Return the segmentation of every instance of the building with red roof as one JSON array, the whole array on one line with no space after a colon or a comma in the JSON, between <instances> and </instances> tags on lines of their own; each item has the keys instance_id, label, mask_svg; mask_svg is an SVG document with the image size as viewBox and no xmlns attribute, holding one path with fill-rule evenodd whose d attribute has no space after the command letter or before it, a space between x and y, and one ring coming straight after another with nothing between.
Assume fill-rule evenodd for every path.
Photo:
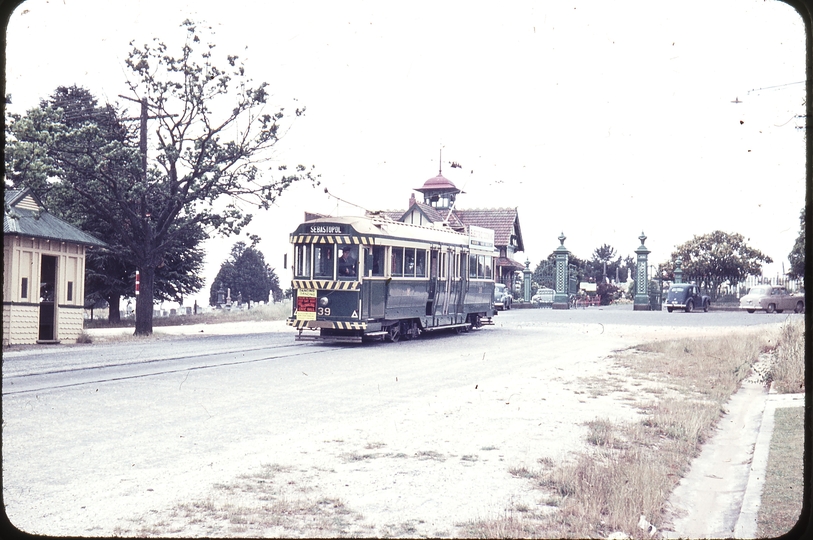
<instances>
[{"instance_id":1,"label":"building with red roof","mask_svg":"<svg viewBox=\"0 0 813 540\"><path fill-rule=\"evenodd\" d=\"M423 201L419 202L413 193L409 200L409 208L405 211L384 211L380 213L398 221L421 225L428 225L446 222L453 230L464 232L470 226L482 227L493 230L495 247L499 250L499 256L495 261L495 280L512 288L514 272L524 269L524 265L514 260L514 253L524 251L524 247L517 208L460 209L456 208L456 198L462 191L440 173L436 176L429 179L419 188L414 189L423 195Z\"/></svg>"}]
</instances>

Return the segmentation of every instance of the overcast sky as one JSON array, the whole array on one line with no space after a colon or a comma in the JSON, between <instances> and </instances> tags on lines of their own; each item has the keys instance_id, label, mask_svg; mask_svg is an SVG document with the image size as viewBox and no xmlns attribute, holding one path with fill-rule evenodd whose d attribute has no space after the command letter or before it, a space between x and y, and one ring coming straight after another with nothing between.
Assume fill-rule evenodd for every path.
<instances>
[{"instance_id":1,"label":"overcast sky","mask_svg":"<svg viewBox=\"0 0 813 540\"><path fill-rule=\"evenodd\" d=\"M411 192L439 172L439 150L443 148L443 174L466 192L458 197L459 208L517 207L526 250L516 258L535 265L557 247L561 231L572 254L589 260L594 249L607 242L623 256L632 255L643 230L653 265L665 261L678 244L718 229L744 235L750 244L776 260L767 273L780 273L799 231L799 214L804 205L804 118L804 26L800 17L786 4L769 0L701 0L676 3L627 0L483 3L430 1L424 2L320 1L30 0L16 9L9 22L6 73L11 112L23 113L60 86L83 85L102 101L126 103L117 96L126 92L124 63L131 39L142 45L154 37L177 44L184 34L179 25L186 17L213 26L219 55L240 54L252 79L269 82L274 103L289 109L304 105L308 114L297 119L276 151L279 162L315 165L325 187L341 198L368 209L405 209ZM271 212L257 216L249 231L263 237L260 248L286 287L291 275L281 267L289 236L306 211L347 214L359 211L301 184L285 193ZM209 287L236 238L208 242L205 289L194 298L206 305Z\"/></svg>"}]
</instances>

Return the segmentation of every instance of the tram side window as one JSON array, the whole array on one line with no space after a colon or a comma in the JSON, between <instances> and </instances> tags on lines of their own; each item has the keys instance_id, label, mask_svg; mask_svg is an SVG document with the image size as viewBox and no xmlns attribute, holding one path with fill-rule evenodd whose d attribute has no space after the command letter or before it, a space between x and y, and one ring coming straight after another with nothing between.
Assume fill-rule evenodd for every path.
<instances>
[{"instance_id":1,"label":"tram side window","mask_svg":"<svg viewBox=\"0 0 813 540\"><path fill-rule=\"evenodd\" d=\"M446 278L447 270L447 253L440 253L440 259L439 276L442 280Z\"/></svg>"},{"instance_id":2,"label":"tram side window","mask_svg":"<svg viewBox=\"0 0 813 540\"><path fill-rule=\"evenodd\" d=\"M485 279L491 279L492 277L492 266L493 258L488 256L484 258L486 259L485 269L485 276L484 274Z\"/></svg>"},{"instance_id":3,"label":"tram side window","mask_svg":"<svg viewBox=\"0 0 813 540\"><path fill-rule=\"evenodd\" d=\"M324 278L333 279L334 265L334 245L316 245L314 248L314 278Z\"/></svg>"},{"instance_id":4,"label":"tram side window","mask_svg":"<svg viewBox=\"0 0 813 540\"><path fill-rule=\"evenodd\" d=\"M417 250L416 255L416 277L426 277L426 250Z\"/></svg>"},{"instance_id":5,"label":"tram side window","mask_svg":"<svg viewBox=\"0 0 813 540\"><path fill-rule=\"evenodd\" d=\"M415 248L404 248L404 277L415 277Z\"/></svg>"},{"instance_id":6,"label":"tram side window","mask_svg":"<svg viewBox=\"0 0 813 540\"><path fill-rule=\"evenodd\" d=\"M459 261L460 263L458 277L462 278L466 276L467 269L466 265L468 258L464 252L459 255Z\"/></svg>"},{"instance_id":7,"label":"tram side window","mask_svg":"<svg viewBox=\"0 0 813 540\"><path fill-rule=\"evenodd\" d=\"M338 247L339 257L337 260L338 266L338 273L340 278L356 278L358 269L358 246L348 245Z\"/></svg>"},{"instance_id":8,"label":"tram side window","mask_svg":"<svg viewBox=\"0 0 813 540\"><path fill-rule=\"evenodd\" d=\"M483 255L479 255L477 261L478 265L477 270L477 277L482 279L484 277L485 269L484 271L485 263L485 256Z\"/></svg>"},{"instance_id":9,"label":"tram side window","mask_svg":"<svg viewBox=\"0 0 813 540\"><path fill-rule=\"evenodd\" d=\"M391 254L391 275L394 276L399 277L403 276L403 272L404 252L404 248L400 247L393 247Z\"/></svg>"},{"instance_id":10,"label":"tram side window","mask_svg":"<svg viewBox=\"0 0 813 540\"><path fill-rule=\"evenodd\" d=\"M477 255L471 254L469 257L469 278L477 278Z\"/></svg>"},{"instance_id":11,"label":"tram side window","mask_svg":"<svg viewBox=\"0 0 813 540\"><path fill-rule=\"evenodd\" d=\"M310 245L306 244L297 244L295 247L295 271L296 277L305 278L310 278L310 254L311 256Z\"/></svg>"},{"instance_id":12,"label":"tram side window","mask_svg":"<svg viewBox=\"0 0 813 540\"><path fill-rule=\"evenodd\" d=\"M378 277L384 277L385 259L385 248L382 246L375 246L371 248L365 248L365 252L372 255L372 259L371 266L364 269L366 274Z\"/></svg>"}]
</instances>

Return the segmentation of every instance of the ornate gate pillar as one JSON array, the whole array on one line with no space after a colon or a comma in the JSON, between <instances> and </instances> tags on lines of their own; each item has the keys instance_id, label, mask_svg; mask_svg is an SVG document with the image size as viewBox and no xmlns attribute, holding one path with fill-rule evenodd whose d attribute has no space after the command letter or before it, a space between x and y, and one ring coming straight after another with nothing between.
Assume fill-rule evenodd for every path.
<instances>
[{"instance_id":1,"label":"ornate gate pillar","mask_svg":"<svg viewBox=\"0 0 813 540\"><path fill-rule=\"evenodd\" d=\"M674 283L682 283L682 279L683 271L681 267L682 265L682 257L678 256L676 260L674 274Z\"/></svg>"},{"instance_id":2,"label":"ornate gate pillar","mask_svg":"<svg viewBox=\"0 0 813 540\"><path fill-rule=\"evenodd\" d=\"M641 245L635 251L637 256L636 269L636 289L633 308L635 310L651 310L651 306L648 293L648 287L649 283L648 276L648 254L651 252L645 247L644 243L647 238L643 232L639 238Z\"/></svg>"},{"instance_id":3,"label":"ornate gate pillar","mask_svg":"<svg viewBox=\"0 0 813 540\"><path fill-rule=\"evenodd\" d=\"M554 250L556 265L555 288L555 293L552 307L555 309L570 309L570 304L568 290L569 279L568 278L568 265L569 251L564 246L564 242L566 238L562 232L558 238L561 245Z\"/></svg>"},{"instance_id":4,"label":"ornate gate pillar","mask_svg":"<svg viewBox=\"0 0 813 540\"><path fill-rule=\"evenodd\" d=\"M522 272L523 272L523 298L524 302L531 302L531 281L532 271L529 270L530 261L526 259L525 268Z\"/></svg>"}]
</instances>

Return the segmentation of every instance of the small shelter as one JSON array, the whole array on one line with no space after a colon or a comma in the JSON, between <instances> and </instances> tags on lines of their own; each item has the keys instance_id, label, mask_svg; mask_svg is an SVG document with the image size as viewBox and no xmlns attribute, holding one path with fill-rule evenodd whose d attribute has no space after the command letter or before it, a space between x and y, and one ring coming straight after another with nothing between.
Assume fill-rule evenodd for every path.
<instances>
[{"instance_id":1,"label":"small shelter","mask_svg":"<svg viewBox=\"0 0 813 540\"><path fill-rule=\"evenodd\" d=\"M85 255L88 247L106 247L105 243L47 212L38 198L29 189L19 190L6 190L4 194L4 259L3 302L3 346L14 344L56 343L62 340L76 340L83 331L84 308Z\"/></svg>"}]
</instances>

